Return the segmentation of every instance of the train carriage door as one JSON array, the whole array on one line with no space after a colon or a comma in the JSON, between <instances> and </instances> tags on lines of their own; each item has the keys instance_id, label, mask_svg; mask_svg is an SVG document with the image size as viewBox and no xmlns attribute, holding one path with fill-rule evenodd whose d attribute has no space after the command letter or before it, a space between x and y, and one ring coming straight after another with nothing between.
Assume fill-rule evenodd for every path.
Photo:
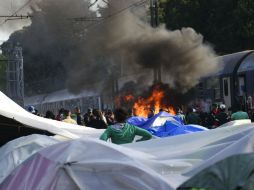
<instances>
[{"instance_id":1,"label":"train carriage door","mask_svg":"<svg viewBox=\"0 0 254 190\"><path fill-rule=\"evenodd\" d=\"M239 76L238 79L239 88L239 92L238 92L240 97L241 95L243 97L245 95L246 91L245 81L245 77L243 76Z\"/></svg>"},{"instance_id":2,"label":"train carriage door","mask_svg":"<svg viewBox=\"0 0 254 190\"><path fill-rule=\"evenodd\" d=\"M230 78L228 77L226 77L222 79L223 83L223 98L225 102L225 104L227 107L227 108L231 107L231 98L230 83Z\"/></svg>"}]
</instances>

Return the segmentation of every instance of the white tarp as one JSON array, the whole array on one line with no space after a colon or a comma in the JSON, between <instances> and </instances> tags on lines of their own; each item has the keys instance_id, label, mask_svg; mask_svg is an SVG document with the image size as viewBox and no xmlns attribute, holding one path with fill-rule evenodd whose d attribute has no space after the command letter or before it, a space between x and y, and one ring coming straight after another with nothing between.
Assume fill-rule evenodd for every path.
<instances>
[{"instance_id":1,"label":"white tarp","mask_svg":"<svg viewBox=\"0 0 254 190\"><path fill-rule=\"evenodd\" d=\"M191 187L200 188L212 190L234 190L239 189L246 190L250 190L254 189L254 154L253 153L249 154L241 154L232 156L225 159L203 170L199 173L180 186L184 188Z\"/></svg>"},{"instance_id":2,"label":"white tarp","mask_svg":"<svg viewBox=\"0 0 254 190\"><path fill-rule=\"evenodd\" d=\"M244 153L253 153L254 147L254 129L253 124L245 124L241 125L231 126L200 132L160 139L154 139L143 142L129 144L122 146L112 144L90 138L74 140L56 144L42 150L32 156L21 165L1 184L0 189L37 189L59 189L63 190L80 189L137 189L141 190L150 189L176 189L184 182L204 169L219 161L224 159L229 156Z\"/></svg>"},{"instance_id":3,"label":"white tarp","mask_svg":"<svg viewBox=\"0 0 254 190\"><path fill-rule=\"evenodd\" d=\"M73 139L86 136L89 137L93 137L98 138L103 131L104 130L97 130L92 128L76 125L66 123L54 120L52 120L40 117L30 113L25 110L14 102L1 92L0 93L0 115L5 116L3 117L11 118L25 125L35 128L48 131L49 132L71 139Z\"/></svg>"},{"instance_id":4,"label":"white tarp","mask_svg":"<svg viewBox=\"0 0 254 190\"><path fill-rule=\"evenodd\" d=\"M0 148L0 183L19 165L25 160L32 155L38 151L46 147L50 146L59 142L59 141L54 139L54 138L43 135L39 135L35 134L33 135L25 136L14 140L9 142Z\"/></svg>"},{"instance_id":5,"label":"white tarp","mask_svg":"<svg viewBox=\"0 0 254 190\"><path fill-rule=\"evenodd\" d=\"M112 144L106 143L102 141L89 138L90 139L79 139L56 144L42 150L32 156L21 165L10 175L6 178L4 182L0 185L0 189L9 190L15 189L16 190L22 189L31 190L41 189L54 190L73 190L80 189L93 190L102 189L106 190L117 189L119 190L124 189L154 190L152 189L168 190L172 189L169 184L165 180L159 173L160 169L165 167L164 164L154 162L152 157L150 155Z\"/></svg>"}]
</instances>

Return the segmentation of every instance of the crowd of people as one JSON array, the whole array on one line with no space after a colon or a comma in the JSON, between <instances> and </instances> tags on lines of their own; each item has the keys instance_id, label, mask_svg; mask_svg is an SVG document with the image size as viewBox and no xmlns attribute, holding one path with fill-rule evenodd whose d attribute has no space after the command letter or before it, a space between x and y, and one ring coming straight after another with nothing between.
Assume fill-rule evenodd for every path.
<instances>
[{"instance_id":1,"label":"crowd of people","mask_svg":"<svg viewBox=\"0 0 254 190\"><path fill-rule=\"evenodd\" d=\"M142 137L135 141L142 141L151 139L152 135L148 131L127 123L126 121L129 116L128 112L122 108L115 109L114 112L111 110L107 110L103 112L97 109L93 109L89 108L86 113L82 115L80 108L76 107L73 114L70 110L60 109L56 117L53 112L48 110L45 115L45 118L58 120L64 122L73 124L82 125L98 129L106 129L102 135L101 135L100 139L106 141L110 139L112 143L119 144L132 143L136 135ZM37 114L34 107L28 107L28 111L34 114Z\"/></svg>"},{"instance_id":2,"label":"crowd of people","mask_svg":"<svg viewBox=\"0 0 254 190\"><path fill-rule=\"evenodd\" d=\"M100 111L99 109L93 109L89 108L85 114L82 114L80 108L76 107L73 111L73 113L69 110L62 108L59 110L57 115L55 116L53 112L49 110L45 113L45 118L52 119L68 123L100 129L106 129L102 135L101 135L100 139L106 141L110 138L113 143L118 144L129 143L133 141L136 135L143 137L137 141L141 141L151 139L152 135L147 131L133 125L128 124L126 121L130 115L129 113L122 108L117 109L113 111L111 110ZM213 104L210 113L204 112L201 109L190 107L184 112L179 107L177 110L176 116L180 118L184 124L195 124L203 126L209 129L213 129L226 123L233 120L250 119L254 122L254 113L251 114L243 111L239 107L235 107L230 113L224 104ZM28 111L34 114L38 114L37 110L32 106L28 107ZM153 117L155 113L153 109L151 109L147 116L148 118ZM161 109L160 111L166 111Z\"/></svg>"},{"instance_id":3,"label":"crowd of people","mask_svg":"<svg viewBox=\"0 0 254 190\"><path fill-rule=\"evenodd\" d=\"M203 126L209 128L207 129L212 129L222 125L230 121L245 119L251 119L253 123L254 121L254 112L249 112L249 113L242 110L240 106L235 106L232 110L230 109L226 109L226 105L224 104L218 104L220 105L213 103L210 112L208 113L201 110L197 108L189 107L185 114L179 107L176 115L181 118L185 125L186 124L195 124Z\"/></svg>"}]
</instances>

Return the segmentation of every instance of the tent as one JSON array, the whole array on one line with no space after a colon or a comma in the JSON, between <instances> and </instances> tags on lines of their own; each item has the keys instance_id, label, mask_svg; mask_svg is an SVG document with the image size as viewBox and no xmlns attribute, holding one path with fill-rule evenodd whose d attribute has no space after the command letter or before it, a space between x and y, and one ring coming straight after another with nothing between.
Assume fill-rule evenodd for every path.
<instances>
[{"instance_id":1,"label":"tent","mask_svg":"<svg viewBox=\"0 0 254 190\"><path fill-rule=\"evenodd\" d=\"M182 185L179 189L185 189L190 187L201 188L212 190L225 190L225 189L229 190L242 189L249 190L254 189L254 153L249 154L242 154L231 156L222 160L215 164L201 171L201 172L194 176Z\"/></svg>"},{"instance_id":2,"label":"tent","mask_svg":"<svg viewBox=\"0 0 254 190\"><path fill-rule=\"evenodd\" d=\"M163 111L162 111L150 118L138 117L132 117L128 119L128 123L132 124L145 129L149 131L152 134L159 137L164 137L173 136L177 135L190 133L195 132L208 130L207 128L197 125L184 125L181 119L178 117Z\"/></svg>"},{"instance_id":3,"label":"tent","mask_svg":"<svg viewBox=\"0 0 254 190\"><path fill-rule=\"evenodd\" d=\"M44 118L35 115L28 112L14 102L1 92L0 93L0 130L4 137L0 141L0 145L1 145L11 140L22 136L37 133L35 134L56 135L61 136L67 139L73 139L81 137L91 137L98 138L103 131L104 130L97 130L92 128L79 126L58 121Z\"/></svg>"},{"instance_id":4,"label":"tent","mask_svg":"<svg viewBox=\"0 0 254 190\"><path fill-rule=\"evenodd\" d=\"M0 186L0 189L31 189L125 189L176 189L197 174L206 168L230 156L246 153L253 153L254 147L254 124L240 124L235 123L231 126L201 132L175 136L168 138L158 138L147 141L122 145L116 145L106 142L89 138L85 138L62 142L43 149L30 157L13 171L3 182Z\"/></svg>"},{"instance_id":5,"label":"tent","mask_svg":"<svg viewBox=\"0 0 254 190\"><path fill-rule=\"evenodd\" d=\"M65 190L80 189L103 189L107 190L116 189L120 190L125 189L154 190L152 189L169 190L173 189L163 178L158 172L158 168L163 168L164 164L154 162L152 157L150 155L112 144L106 143L102 141L89 138L86 138L59 143L46 148L36 153L24 162L10 175L0 184L0 189L10 190L11 189L19 190L24 189L28 190L43 189Z\"/></svg>"},{"instance_id":6,"label":"tent","mask_svg":"<svg viewBox=\"0 0 254 190\"><path fill-rule=\"evenodd\" d=\"M58 143L59 141L48 136L35 134L33 135L25 136L14 140L9 142L0 148L0 171L2 171L0 174L0 184L4 179L4 178L10 174L16 167L29 157L38 151L44 148L54 144Z\"/></svg>"},{"instance_id":7,"label":"tent","mask_svg":"<svg viewBox=\"0 0 254 190\"><path fill-rule=\"evenodd\" d=\"M191 133L187 135L181 135L168 138L160 138L149 141L146 141L133 144L127 144L123 146L154 156L157 162L161 162L170 166L169 171L163 171L163 175L173 188L175 189L190 178L211 165L230 156L245 153L254 153L254 124L239 124L234 121L234 125L230 126L197 133Z\"/></svg>"}]
</instances>

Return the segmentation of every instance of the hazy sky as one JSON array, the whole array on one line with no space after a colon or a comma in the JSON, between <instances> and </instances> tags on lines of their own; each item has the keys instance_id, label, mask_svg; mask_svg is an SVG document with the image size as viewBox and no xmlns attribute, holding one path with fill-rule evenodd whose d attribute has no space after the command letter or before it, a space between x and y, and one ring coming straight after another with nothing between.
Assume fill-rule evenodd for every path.
<instances>
[{"instance_id":1,"label":"hazy sky","mask_svg":"<svg viewBox=\"0 0 254 190\"><path fill-rule=\"evenodd\" d=\"M5 18L0 18L0 43L2 43L9 38L9 35L13 32L22 28L23 26L31 24L30 23L30 21L28 19L24 20L13 20L5 22ZM11 15L26 3L29 0L0 0L0 15L2 16ZM29 11L29 6L28 6L26 7L25 7L19 12L16 14L21 15L19 14L26 15Z\"/></svg>"},{"instance_id":2,"label":"hazy sky","mask_svg":"<svg viewBox=\"0 0 254 190\"><path fill-rule=\"evenodd\" d=\"M5 19L6 18L0 18L0 44L1 44L9 38L10 34L17 30L21 29L21 28L30 24L30 20L28 19L20 20L16 20L8 21L4 23ZM27 2L30 0L0 0L0 14L1 16L6 15L11 15L21 7ZM30 12L29 6L27 6L25 7L16 14L18 15L28 15L26 14ZM97 5L96 3L94 7L93 5L93 10L95 10L97 9ZM101 1L103 0L98 0L98 3L105 4ZM35 2L39 0L34 0L31 2ZM96 0L91 0L91 2L94 2Z\"/></svg>"}]
</instances>

